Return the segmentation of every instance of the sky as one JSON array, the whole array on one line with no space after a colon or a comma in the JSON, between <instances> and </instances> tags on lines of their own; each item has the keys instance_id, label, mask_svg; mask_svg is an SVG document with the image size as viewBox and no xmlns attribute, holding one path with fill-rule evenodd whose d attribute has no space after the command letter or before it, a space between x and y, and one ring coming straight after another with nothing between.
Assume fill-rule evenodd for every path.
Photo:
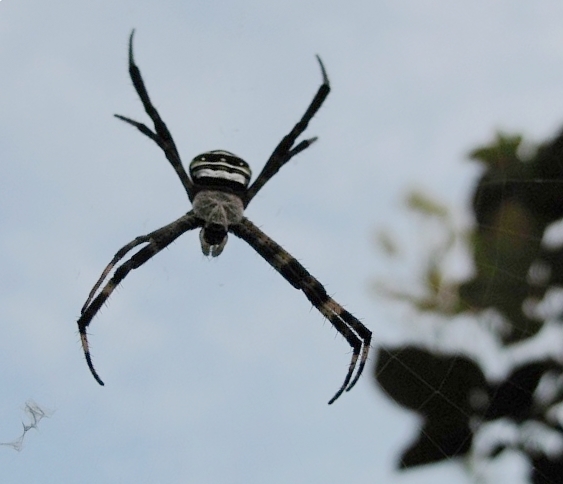
<instances>
[{"instance_id":1,"label":"sky","mask_svg":"<svg viewBox=\"0 0 563 484\"><path fill-rule=\"evenodd\" d=\"M398 452L417 434L417 419L388 400L369 378L377 346L426 337L413 312L374 293L373 280L406 286L414 281L415 262L393 263L375 245L377 231L392 232L408 255L433 237L407 215L403 200L412 188L429 193L466 222L471 188L481 169L466 156L472 148L492 141L497 130L523 133L534 142L553 136L563 124L563 3L555 1L352 0L332 3L310 0L216 2L163 0L76 2L68 0L0 0L0 367L0 442L16 441L26 420L25 402L33 401L50 414L26 435L21 452L0 446L2 483L314 483L371 482L395 484L471 482L457 461L400 474L394 469ZM300 117L322 81L315 54L322 56L333 90L305 134L320 140L285 166L249 205L246 215L307 267L333 296L374 332L370 366L355 388L328 407L327 403L343 380L350 355L349 346L308 302L243 242L232 236L220 258L204 258L196 232L188 233L140 269L131 273L89 327L93 360L106 386L101 388L90 375L81 352L76 323L87 294L114 253L127 242L173 221L191 208L179 181L156 144L112 116L116 113L149 123L127 74L127 40L135 27L135 55L149 92L174 137L185 165L199 152L224 148L246 159L257 174L276 145Z\"/></svg>"}]
</instances>

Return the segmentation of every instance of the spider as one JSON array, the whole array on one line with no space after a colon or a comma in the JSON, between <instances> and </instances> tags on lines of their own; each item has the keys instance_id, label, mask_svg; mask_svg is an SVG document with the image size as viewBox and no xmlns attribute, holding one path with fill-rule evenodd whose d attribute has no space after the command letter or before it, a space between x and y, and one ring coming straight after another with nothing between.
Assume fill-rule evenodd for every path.
<instances>
[{"instance_id":1,"label":"spider","mask_svg":"<svg viewBox=\"0 0 563 484\"><path fill-rule=\"evenodd\" d=\"M121 248L109 263L92 289L82 309L78 324L81 341L87 364L93 376L100 385L104 385L92 363L86 331L93 318L115 289L131 270L138 268L169 245L187 231L200 228L199 236L203 255L216 257L221 254L225 246L229 232L245 241L295 288L301 290L307 298L349 343L353 352L346 376L342 385L328 403L332 404L343 392L351 389L357 382L365 366L371 341L371 332L357 319L329 296L321 283L316 279L292 256L243 215L244 210L262 187L292 158L316 141L316 137L296 142L325 100L330 90L329 81L322 60L317 56L323 78L323 82L302 118L277 146L254 182L250 184L251 170L247 162L232 153L222 150L209 151L195 157L189 167L190 177L186 173L171 134L150 100L139 69L135 63L133 52L134 29L129 37L129 73L136 91L147 113L154 125L154 132L144 124L121 115L114 116L135 127L159 146L176 172L192 205L192 209L176 220L167 225L146 235L139 236ZM98 292L102 284L116 265L133 249L141 244L146 244L117 268L105 286ZM357 366L356 375L352 377Z\"/></svg>"}]
</instances>

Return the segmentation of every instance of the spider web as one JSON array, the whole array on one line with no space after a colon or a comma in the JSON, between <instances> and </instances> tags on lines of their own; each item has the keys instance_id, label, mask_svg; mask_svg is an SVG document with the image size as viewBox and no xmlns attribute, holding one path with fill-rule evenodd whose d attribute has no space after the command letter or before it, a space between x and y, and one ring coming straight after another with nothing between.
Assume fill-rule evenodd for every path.
<instances>
[{"instance_id":1,"label":"spider web","mask_svg":"<svg viewBox=\"0 0 563 484\"><path fill-rule=\"evenodd\" d=\"M380 386L398 404L417 414L422 421L414 441L406 442L397 466L404 469L453 460L464 463L472 480L482 482L507 482L507 472L517 470L523 482L554 484L563 481L563 330L563 275L559 275L563 266L563 206L561 164L562 135L534 149L522 145L522 137L499 134L494 142L473 152L471 156L485 165L485 170L474 190L472 207L474 222L470 228L459 229L446 208L419 193L410 194L408 207L422 216L422 226L417 233L426 232L432 235L418 268L417 282L412 290L398 289L388 282L375 284L378 292L389 298L407 302L415 325L411 342L379 347L374 376ZM467 261L471 267L462 278L454 279L448 272L449 266L459 263L460 246L464 246ZM398 249L391 237L384 233L379 240L390 256Z\"/></svg>"},{"instance_id":2,"label":"spider web","mask_svg":"<svg viewBox=\"0 0 563 484\"><path fill-rule=\"evenodd\" d=\"M0 442L1 446L11 447L20 453L23 447L23 443L27 433L32 429L37 429L40 421L44 418L49 418L51 414L31 400L30 400L25 403L24 411L28 419L28 423L22 422L23 430L21 435L16 439L10 442Z\"/></svg>"}]
</instances>

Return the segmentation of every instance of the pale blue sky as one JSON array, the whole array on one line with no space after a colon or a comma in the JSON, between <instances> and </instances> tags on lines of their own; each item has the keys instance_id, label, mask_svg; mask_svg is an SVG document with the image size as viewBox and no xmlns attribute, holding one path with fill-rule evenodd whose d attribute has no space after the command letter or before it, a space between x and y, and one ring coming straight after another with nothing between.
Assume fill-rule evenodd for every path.
<instances>
[{"instance_id":1,"label":"pale blue sky","mask_svg":"<svg viewBox=\"0 0 563 484\"><path fill-rule=\"evenodd\" d=\"M246 159L257 173L279 140L297 122L322 80L314 55L321 54L334 90L306 133L320 141L283 168L251 204L246 215L302 262L327 288L329 292L374 331L374 345L412 337L413 319L370 292L370 281L379 276L398 283L409 278L409 268L391 266L373 244L375 230L387 228L413 247L420 241L400 205L406 191L417 186L439 197L457 213L463 212L478 167L465 159L468 149L491 140L496 129L521 131L538 141L554 133L563 123L563 6L562 2L408 0L325 2L312 0L256 1L138 1L0 0L0 10L0 378L0 441L17 439L24 402L31 398L55 413L27 436L22 453L0 447L2 483L321 483L353 482L403 484L468 482L455 462L401 475L393 469L397 453L416 432L416 419L391 404L372 384L369 367L355 389L329 407L326 403L343 381L350 347L307 301L241 241L232 236L223 254L216 261L204 258L194 231L129 277L90 326L93 360L107 386L100 388L88 372L80 349L75 321L91 287L118 247L171 221L190 209L184 191L160 150L139 132L113 118L114 112L148 122L127 74L127 41L131 28L136 27L135 52L150 94L174 136L185 163L207 149L227 149Z\"/></svg>"}]
</instances>

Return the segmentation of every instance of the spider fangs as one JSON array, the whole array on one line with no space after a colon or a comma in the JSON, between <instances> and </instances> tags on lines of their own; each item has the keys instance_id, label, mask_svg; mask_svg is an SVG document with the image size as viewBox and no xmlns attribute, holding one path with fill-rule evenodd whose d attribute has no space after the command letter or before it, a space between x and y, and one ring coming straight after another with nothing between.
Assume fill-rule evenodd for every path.
<instances>
[{"instance_id":1,"label":"spider fangs","mask_svg":"<svg viewBox=\"0 0 563 484\"><path fill-rule=\"evenodd\" d=\"M302 291L307 298L346 340L352 349L352 355L343 384L328 403L332 404L344 391L350 390L357 382L367 361L371 338L371 333L363 324L328 295L322 284L315 278L291 255L244 216L244 210L262 187L292 158L310 146L317 138L311 138L297 141L330 92L329 80L321 60L317 57L321 70L323 82L301 119L281 141L274 150L254 182L250 185L251 171L247 162L229 152L218 150L201 154L192 161L189 168L190 177L186 172L171 134L150 99L139 69L135 63L133 53L133 30L129 42L129 73L135 89L154 126L154 131L144 124L121 115L114 116L135 127L160 147L182 183L193 208L176 220L148 234L137 237L117 251L90 292L78 320L80 338L88 367L98 383L104 385L93 366L86 330L94 317L116 288L131 271L140 267L187 231L200 228L200 240L203 253L213 257L220 255L225 246L229 232L245 241L295 288ZM127 253L142 245L129 259L117 266ZM116 266L112 276L100 290L103 283Z\"/></svg>"}]
</instances>

